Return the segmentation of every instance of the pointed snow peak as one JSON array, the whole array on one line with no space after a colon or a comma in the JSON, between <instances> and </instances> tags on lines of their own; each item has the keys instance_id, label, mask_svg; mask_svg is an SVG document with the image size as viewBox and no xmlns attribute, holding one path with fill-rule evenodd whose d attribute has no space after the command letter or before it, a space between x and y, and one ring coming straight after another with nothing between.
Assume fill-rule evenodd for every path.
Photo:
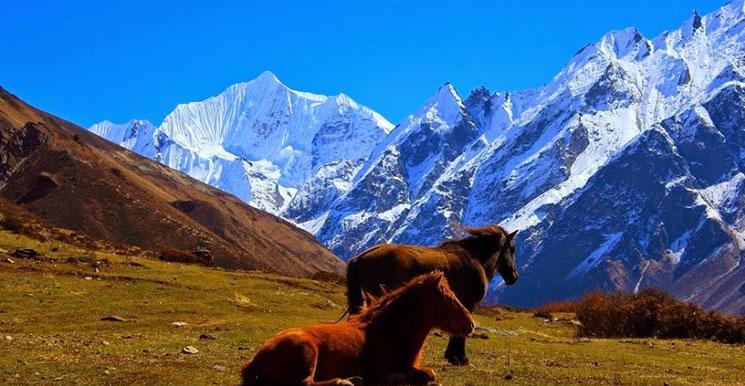
<instances>
[{"instance_id":1,"label":"pointed snow peak","mask_svg":"<svg viewBox=\"0 0 745 386\"><path fill-rule=\"evenodd\" d=\"M460 97L454 87L450 82L447 82L440 87L430 100L430 103L438 103L445 102L452 103L453 101L458 104L462 104L462 101Z\"/></svg>"},{"instance_id":2,"label":"pointed snow peak","mask_svg":"<svg viewBox=\"0 0 745 386\"><path fill-rule=\"evenodd\" d=\"M702 18L698 13L698 12L694 10L691 16L684 23L681 29L681 32L684 38L688 38L694 35L698 31L703 29L703 22Z\"/></svg>"},{"instance_id":3,"label":"pointed snow peak","mask_svg":"<svg viewBox=\"0 0 745 386\"><path fill-rule=\"evenodd\" d=\"M356 102L350 97L347 95L343 93L339 93L335 98L337 104L342 105L348 105L356 108L358 106Z\"/></svg>"},{"instance_id":4,"label":"pointed snow peak","mask_svg":"<svg viewBox=\"0 0 745 386\"><path fill-rule=\"evenodd\" d=\"M618 58L623 58L632 53L638 54L640 48L644 48L646 46L644 37L635 27L629 27L624 29L610 32L604 35L600 43L600 47L603 48Z\"/></svg>"},{"instance_id":5,"label":"pointed snow peak","mask_svg":"<svg viewBox=\"0 0 745 386\"><path fill-rule=\"evenodd\" d=\"M271 90L280 87L284 88L289 90L289 88L282 83L276 76L276 75L269 71L263 71L259 76L252 80L248 82L244 83L240 83L234 86L249 86L252 88L259 88L267 90Z\"/></svg>"},{"instance_id":6,"label":"pointed snow peak","mask_svg":"<svg viewBox=\"0 0 745 386\"><path fill-rule=\"evenodd\" d=\"M276 75L270 71L266 70L268 71L263 71L258 77L254 79L254 81L259 82L271 82L279 84L283 83L278 79Z\"/></svg>"}]
</instances>

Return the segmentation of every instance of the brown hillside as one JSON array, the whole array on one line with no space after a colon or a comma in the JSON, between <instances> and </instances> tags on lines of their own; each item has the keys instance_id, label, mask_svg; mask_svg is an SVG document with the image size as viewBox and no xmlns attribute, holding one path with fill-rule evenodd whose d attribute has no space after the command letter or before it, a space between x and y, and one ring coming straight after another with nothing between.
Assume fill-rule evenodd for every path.
<instances>
[{"instance_id":1,"label":"brown hillside","mask_svg":"<svg viewBox=\"0 0 745 386\"><path fill-rule=\"evenodd\" d=\"M249 206L236 198L173 170L114 145L73 124L31 107L13 95L0 88L0 196L56 226L82 232L93 237L158 252L168 249L193 250L200 244L211 250L217 265L229 268L257 269L291 275L308 276L320 271L342 272L343 263L309 234L276 217Z\"/></svg>"}]
</instances>

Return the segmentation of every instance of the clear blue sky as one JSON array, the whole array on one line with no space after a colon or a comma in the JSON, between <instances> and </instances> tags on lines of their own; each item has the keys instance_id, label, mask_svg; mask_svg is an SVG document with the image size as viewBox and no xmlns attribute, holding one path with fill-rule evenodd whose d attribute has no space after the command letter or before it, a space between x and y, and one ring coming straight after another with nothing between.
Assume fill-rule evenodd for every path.
<instances>
[{"instance_id":1,"label":"clear blue sky","mask_svg":"<svg viewBox=\"0 0 745 386\"><path fill-rule=\"evenodd\" d=\"M0 85L35 105L84 126L105 119L121 122L131 118L147 118L157 125L178 103L199 100L217 94L230 84L251 79L264 70L271 70L291 88L325 94L345 93L396 122L417 109L444 81L451 81L463 96L480 84L492 90L508 91L538 86L550 80L579 48L600 38L607 31L636 25L648 38L678 27L696 8L702 15L718 8L724 2L707 0L543 1L441 1L437 0L395 1L161 1L52 1L4 1L0 7L0 24L3 34L0 50Z\"/></svg>"}]
</instances>

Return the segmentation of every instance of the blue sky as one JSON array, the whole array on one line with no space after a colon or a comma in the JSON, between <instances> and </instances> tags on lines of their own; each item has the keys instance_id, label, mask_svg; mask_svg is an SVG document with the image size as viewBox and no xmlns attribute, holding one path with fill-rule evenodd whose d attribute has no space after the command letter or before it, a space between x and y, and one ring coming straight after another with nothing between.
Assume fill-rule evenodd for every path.
<instances>
[{"instance_id":1,"label":"blue sky","mask_svg":"<svg viewBox=\"0 0 745 386\"><path fill-rule=\"evenodd\" d=\"M704 15L723 5L722 1L699 0L553 1L445 1L433 0L401 1L139 1L48 1L26 0L0 4L0 23L4 36L0 54L0 85L33 104L83 126L105 119L121 122L133 118L145 118L157 125L178 103L204 99L220 92L230 84L251 79L264 70L272 70L288 87L327 95L343 92L378 111L395 123L416 110L440 85L449 80L465 97L472 88L483 84L491 90L509 91L539 86L549 81L579 48L598 39L607 31L635 25L647 38L678 27L695 9Z\"/></svg>"}]
</instances>

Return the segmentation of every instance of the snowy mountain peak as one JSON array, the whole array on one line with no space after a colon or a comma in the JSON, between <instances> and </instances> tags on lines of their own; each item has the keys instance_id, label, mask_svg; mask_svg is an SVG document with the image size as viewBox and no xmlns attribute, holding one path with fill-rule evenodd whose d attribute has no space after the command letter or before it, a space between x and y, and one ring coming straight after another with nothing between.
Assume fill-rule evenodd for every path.
<instances>
[{"instance_id":1,"label":"snowy mountain peak","mask_svg":"<svg viewBox=\"0 0 745 386\"><path fill-rule=\"evenodd\" d=\"M634 27L629 27L624 29L610 32L603 36L599 45L617 58L624 58L632 54L637 54L646 47L646 40L642 34Z\"/></svg>"},{"instance_id":2,"label":"snowy mountain peak","mask_svg":"<svg viewBox=\"0 0 745 386\"><path fill-rule=\"evenodd\" d=\"M272 72L266 71L253 80L232 85L219 94L202 101L180 104L164 120L160 126L131 136L129 127L101 124L90 128L96 133L116 143L182 171L198 179L228 191L260 208L276 213L289 203L297 189L312 177L317 170L330 163L344 161L358 162L366 157L394 126L375 111L357 103L345 94L331 97L293 90L286 86Z\"/></svg>"}]
</instances>

